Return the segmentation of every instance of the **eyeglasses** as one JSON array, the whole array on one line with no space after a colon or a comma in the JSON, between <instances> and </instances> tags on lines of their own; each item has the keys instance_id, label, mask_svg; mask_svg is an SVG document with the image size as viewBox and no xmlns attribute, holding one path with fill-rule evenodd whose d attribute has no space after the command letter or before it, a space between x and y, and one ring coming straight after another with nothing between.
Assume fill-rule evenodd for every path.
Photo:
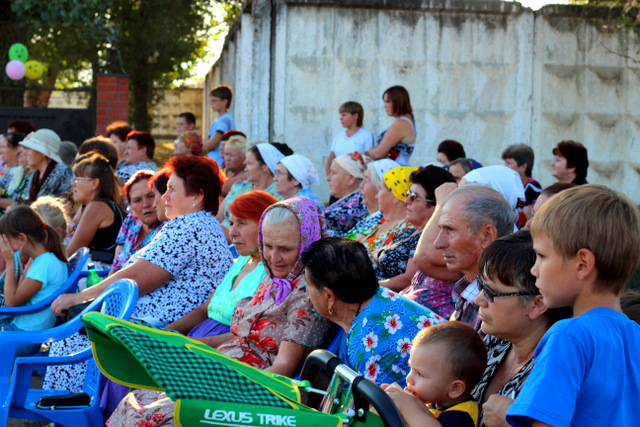
<instances>
[{"instance_id":1,"label":"eyeglasses","mask_svg":"<svg viewBox=\"0 0 640 427\"><path fill-rule=\"evenodd\" d=\"M85 177L81 177L75 176L71 179L72 183L76 184L80 181L85 180L92 180L96 178Z\"/></svg>"},{"instance_id":2,"label":"eyeglasses","mask_svg":"<svg viewBox=\"0 0 640 427\"><path fill-rule=\"evenodd\" d=\"M530 296L537 295L532 293L520 291L521 292L495 292L485 284L482 280L479 275L475 278L478 285L479 290L483 292L485 297L489 303L493 303L496 297L521 296Z\"/></svg>"},{"instance_id":3,"label":"eyeglasses","mask_svg":"<svg viewBox=\"0 0 640 427\"><path fill-rule=\"evenodd\" d=\"M407 200L410 202L414 202L412 201L418 200L433 204L437 203L433 200L425 198L423 198L419 196L415 192L410 189L405 193L405 200L409 199Z\"/></svg>"},{"instance_id":4,"label":"eyeglasses","mask_svg":"<svg viewBox=\"0 0 640 427\"><path fill-rule=\"evenodd\" d=\"M288 174L285 172L283 172L276 170L273 175L275 176L273 177L285 176Z\"/></svg>"}]
</instances>

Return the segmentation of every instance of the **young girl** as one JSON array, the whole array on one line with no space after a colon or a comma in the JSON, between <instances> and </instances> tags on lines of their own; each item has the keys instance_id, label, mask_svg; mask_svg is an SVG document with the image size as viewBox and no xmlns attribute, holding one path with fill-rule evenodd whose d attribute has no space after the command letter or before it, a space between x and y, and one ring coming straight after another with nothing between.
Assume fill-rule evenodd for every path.
<instances>
[{"instance_id":1,"label":"young girl","mask_svg":"<svg viewBox=\"0 0 640 427\"><path fill-rule=\"evenodd\" d=\"M120 206L121 200L121 190L113 170L105 157L92 151L77 159L72 181L73 197L74 201L82 205L83 209L74 234L65 251L69 256L82 247L89 247L92 260L98 269L110 268L113 261L116 247L116 239L124 218L123 212Z\"/></svg>"},{"instance_id":2,"label":"young girl","mask_svg":"<svg viewBox=\"0 0 640 427\"><path fill-rule=\"evenodd\" d=\"M56 231L50 226L43 222L42 218L29 206L17 206L0 218L0 252L6 263L6 271L4 285L4 302L7 307L32 305L46 298L58 290L67 281L67 259ZM15 316L11 319L0 322L0 330L26 331L47 329L55 325L55 318L51 310L43 310L36 313ZM15 252L30 258L31 264L21 278L17 271L21 267L14 262ZM18 347L17 356L27 355L38 351L40 344L29 344Z\"/></svg>"}]
</instances>

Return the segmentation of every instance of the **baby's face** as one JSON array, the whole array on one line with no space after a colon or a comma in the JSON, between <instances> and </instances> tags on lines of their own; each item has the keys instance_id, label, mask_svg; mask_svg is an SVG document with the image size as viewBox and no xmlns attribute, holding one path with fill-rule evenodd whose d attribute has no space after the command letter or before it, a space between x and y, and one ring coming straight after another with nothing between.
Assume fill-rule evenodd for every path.
<instances>
[{"instance_id":1,"label":"baby's face","mask_svg":"<svg viewBox=\"0 0 640 427\"><path fill-rule=\"evenodd\" d=\"M447 347L441 344L426 344L412 347L409 360L410 372L406 379L407 386L405 390L412 393L415 397L425 403L437 403L450 400L449 395L450 386L454 379L451 376L450 370L446 363Z\"/></svg>"}]
</instances>

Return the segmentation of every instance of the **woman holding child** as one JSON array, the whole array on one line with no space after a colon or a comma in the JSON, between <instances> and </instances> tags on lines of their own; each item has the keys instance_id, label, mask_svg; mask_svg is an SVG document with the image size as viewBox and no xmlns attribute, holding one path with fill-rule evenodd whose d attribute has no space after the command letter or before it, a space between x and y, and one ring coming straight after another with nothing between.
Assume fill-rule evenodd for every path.
<instances>
[{"instance_id":1,"label":"woman holding child","mask_svg":"<svg viewBox=\"0 0 640 427\"><path fill-rule=\"evenodd\" d=\"M346 348L341 349L340 358L350 367L377 384L397 382L404 384L404 379L409 372L408 359L412 338L423 328L443 321L444 319L427 309L379 285L366 251L360 243L340 238L327 238L312 244L302 256L311 301L320 315L339 325L347 333Z\"/></svg>"}]
</instances>

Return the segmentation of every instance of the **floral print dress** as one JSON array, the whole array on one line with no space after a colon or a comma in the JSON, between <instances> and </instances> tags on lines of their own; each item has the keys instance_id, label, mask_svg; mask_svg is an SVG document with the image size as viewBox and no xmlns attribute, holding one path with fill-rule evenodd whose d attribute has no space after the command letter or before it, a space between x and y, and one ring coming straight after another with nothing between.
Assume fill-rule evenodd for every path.
<instances>
[{"instance_id":1,"label":"floral print dress","mask_svg":"<svg viewBox=\"0 0 640 427\"><path fill-rule=\"evenodd\" d=\"M326 219L327 227L329 234L336 237L342 237L362 219L368 215L368 211L363 201L361 192L359 189L354 192L340 199L325 209L324 214Z\"/></svg>"},{"instance_id":2,"label":"floral print dress","mask_svg":"<svg viewBox=\"0 0 640 427\"><path fill-rule=\"evenodd\" d=\"M136 242L142 226L141 222L132 211L125 219L121 227L118 235L116 239L116 245L122 245L122 249L118 255L113 261L111 274L121 269L122 269L131 256L138 251L146 246L155 236L159 232L163 225L161 222L140 244L136 245Z\"/></svg>"},{"instance_id":3,"label":"floral print dress","mask_svg":"<svg viewBox=\"0 0 640 427\"><path fill-rule=\"evenodd\" d=\"M369 302L355 318L348 333L346 348L341 351L341 358L347 365L378 385L395 382L404 387L405 379L409 372L408 362L412 340L421 329L441 322L445 320L432 311L409 300L386 288L381 287Z\"/></svg>"},{"instance_id":4,"label":"floral print dress","mask_svg":"<svg viewBox=\"0 0 640 427\"><path fill-rule=\"evenodd\" d=\"M371 260L378 280L385 280L399 275L405 273L409 259L413 257L421 233L413 234L416 230L413 226L399 233L392 242L375 250L369 254Z\"/></svg>"}]
</instances>

